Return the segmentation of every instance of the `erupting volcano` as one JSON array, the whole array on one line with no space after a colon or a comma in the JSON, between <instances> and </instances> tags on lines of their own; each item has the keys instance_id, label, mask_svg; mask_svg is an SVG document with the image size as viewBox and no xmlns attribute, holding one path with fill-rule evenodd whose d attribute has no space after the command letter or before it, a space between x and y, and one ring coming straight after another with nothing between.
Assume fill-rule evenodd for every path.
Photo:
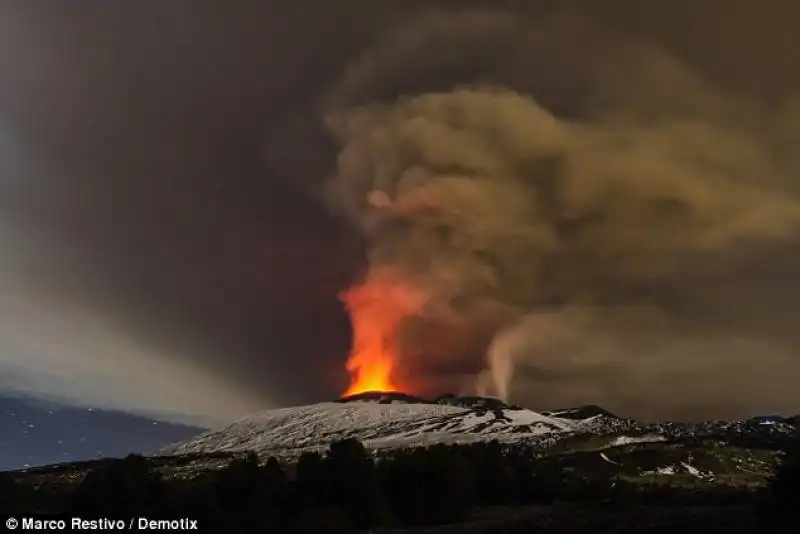
<instances>
[{"instance_id":1,"label":"erupting volcano","mask_svg":"<svg viewBox=\"0 0 800 534\"><path fill-rule=\"evenodd\" d=\"M401 348L400 339L400 330L403 319L418 312L424 302L420 294L411 290L406 286L387 277L373 274L366 281L349 289L340 296L347 308L351 318L353 334L353 345L346 367L351 376L351 382L344 396L353 395L369 391L381 391L388 392L404 390L408 385L399 382L397 370Z\"/></svg>"}]
</instances>

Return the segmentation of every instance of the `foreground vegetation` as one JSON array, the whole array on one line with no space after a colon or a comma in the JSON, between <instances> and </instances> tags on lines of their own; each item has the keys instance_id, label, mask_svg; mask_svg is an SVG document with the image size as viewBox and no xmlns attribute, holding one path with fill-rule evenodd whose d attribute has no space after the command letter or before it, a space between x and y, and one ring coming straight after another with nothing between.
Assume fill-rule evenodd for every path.
<instances>
[{"instance_id":1,"label":"foreground vegetation","mask_svg":"<svg viewBox=\"0 0 800 534\"><path fill-rule=\"evenodd\" d=\"M203 532L228 532L346 533L378 527L417 528L428 525L458 524L476 517L476 510L495 510L495 515L509 515L509 505L516 510L531 510L533 504L555 509L567 502L584 510L599 510L619 527L627 523L619 518L626 510L649 503L706 512L710 504L719 507L758 503L758 520L764 532L798 531L794 506L800 501L800 451L794 444L770 486L706 486L699 477L668 477L669 483L649 483L624 472L614 472L613 453L604 454L603 460L611 470L609 476L587 476L579 456L570 456L570 462L546 461L525 452L504 450L497 442L455 447L442 445L404 451L376 462L356 439L332 443L327 454L306 453L290 468L271 458L262 465L255 455L233 460L226 467L189 478L165 478L146 458L134 455L94 468L77 484L55 487L27 485L7 473L0 476L0 508L7 513L64 513L86 517L98 516L114 518L142 516L159 519L187 517L198 520ZM541 528L547 521L532 511L518 523L533 522ZM514 532L507 523L498 532ZM636 453L647 454L646 446ZM487 529L469 532L491 532Z\"/></svg>"}]
</instances>

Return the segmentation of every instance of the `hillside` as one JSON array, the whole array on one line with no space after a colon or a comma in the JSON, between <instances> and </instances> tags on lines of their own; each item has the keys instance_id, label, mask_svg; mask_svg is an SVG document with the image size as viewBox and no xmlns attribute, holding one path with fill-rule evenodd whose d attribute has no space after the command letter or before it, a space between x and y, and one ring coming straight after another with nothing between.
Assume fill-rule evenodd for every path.
<instances>
[{"instance_id":1,"label":"hillside","mask_svg":"<svg viewBox=\"0 0 800 534\"><path fill-rule=\"evenodd\" d=\"M539 413L486 398L445 396L430 400L396 393L371 393L313 405L272 410L245 417L221 429L206 432L155 451L149 463L167 478L190 478L225 467L233 459L255 451L263 461L272 456L291 465L303 452L324 452L332 442L355 437L378 458L392 456L396 451L439 444L468 444L498 442L511 453L533 455L541 469L560 480L564 488L577 488L589 483L611 488L619 484L635 484L644 487L709 489L720 488L750 489L763 486L779 461L779 452L798 431L790 419L691 423L664 422L647 424L619 418L597 405ZM102 460L49 466L17 472L13 477L35 486L68 485L79 482L86 473L111 460Z\"/></svg>"},{"instance_id":2,"label":"hillside","mask_svg":"<svg viewBox=\"0 0 800 534\"><path fill-rule=\"evenodd\" d=\"M305 406L271 410L243 418L222 429L214 430L158 450L158 454L178 454L216 452L255 451L261 454L298 455L304 451L324 448L333 441L349 438L356 438L375 451L438 443L459 444L495 440L510 443L532 442L558 434L570 434L588 429L594 418L587 420L551 417L530 410L507 405L495 399L447 396L430 401L402 394L369 393L336 401Z\"/></svg>"},{"instance_id":3,"label":"hillside","mask_svg":"<svg viewBox=\"0 0 800 534\"><path fill-rule=\"evenodd\" d=\"M694 423L668 422L644 423L619 417L598 406L587 406L540 413L491 398L448 395L428 400L400 393L372 392L323 403L272 410L245 417L228 425L167 446L155 452L161 455L254 451L263 456L295 457L309 450L322 450L334 441L349 438L357 439L374 452L381 454L397 449L435 444L464 444L493 441L544 451L553 447L576 447L581 450L589 443L618 441L622 444L638 441L648 442L693 439L715 440L744 447L777 447L796 431L795 418L758 418L741 421L713 421Z\"/></svg>"}]
</instances>

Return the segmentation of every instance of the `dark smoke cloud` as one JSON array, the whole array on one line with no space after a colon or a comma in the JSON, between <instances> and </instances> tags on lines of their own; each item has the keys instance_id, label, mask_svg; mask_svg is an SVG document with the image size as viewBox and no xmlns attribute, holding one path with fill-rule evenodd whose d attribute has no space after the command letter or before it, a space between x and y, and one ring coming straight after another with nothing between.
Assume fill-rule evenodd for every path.
<instances>
[{"instance_id":1,"label":"dark smoke cloud","mask_svg":"<svg viewBox=\"0 0 800 534\"><path fill-rule=\"evenodd\" d=\"M428 310L402 324L401 372L455 375L462 388L527 403L599 402L636 411L638 415L734 414L745 409L796 410L798 399L790 386L800 378L800 365L792 355L792 345L751 328L733 331L713 321L737 302L749 280L735 275L714 302L703 299L708 281L734 268L735 256L755 245L781 239L796 247L800 226L800 198L792 182L799 170L788 147L796 144L790 103L776 109L716 88L673 55L651 42L609 31L572 12L534 19L504 11L431 12L390 33L350 65L322 105L325 121L340 150L335 174L325 186L331 206L350 218L366 239L369 269L393 269L399 278L429 294ZM440 389L448 377L425 380Z\"/></svg>"},{"instance_id":2,"label":"dark smoke cloud","mask_svg":"<svg viewBox=\"0 0 800 534\"><path fill-rule=\"evenodd\" d=\"M720 182L755 192L741 207L756 214L780 190L796 191L798 105L800 54L795 37L800 5L792 0L723 0L690 1L588 0L405 0L320 2L316 0L174 0L166 2L2 0L0 12L0 388L83 403L221 422L261 408L331 399L347 386L348 321L336 294L360 278L366 238L358 215L374 180L345 165L333 216L314 197L337 168L340 141L355 141L355 164L366 141L332 136L361 108L390 133L410 108L451 102L450 91L485 102L488 118L465 112L447 119L425 113L446 144L450 120L471 120L467 140L492 127L495 148L478 150L469 161L485 174L502 168L491 194L500 203L523 170L505 168L532 146L561 155L524 160L524 174L539 176L499 220L484 195L449 195L447 209L482 210L487 222L531 221L526 196L553 176L585 176L592 164L611 174L604 152L631 142L634 150L619 162L653 170L650 152L663 180L681 168L717 169ZM610 278L604 291L570 260L530 254L527 243L540 235L525 232L523 249L498 258L515 283L500 285L478 268L477 289L464 292L448 277L456 297L433 316L406 324L405 337L430 353L406 363L437 392L474 384L486 367L485 349L494 342L519 357L509 396L536 408L591 401L628 413L700 417L797 408L784 384L797 372L797 242L772 244L761 231L783 231L776 212L748 229L747 243L695 250L702 236L712 245L748 221L727 214L739 197L727 193L710 207L691 196L685 203L693 217L674 221L695 228L700 214L713 213L727 223L689 238L666 241L675 255L652 249L606 266L602 249L573 245L565 251L605 265L598 273ZM511 101L543 126L503 130L510 118L489 112L495 104L513 116ZM425 191L434 199L463 182L450 164L461 152L451 149L439 163L455 176ZM490 253L501 246L485 225L467 231L470 247L486 237ZM654 192L638 183L623 206L641 206ZM703 162L685 163L664 152L678 146ZM658 256L670 260L652 278L643 277ZM407 149L437 146L428 132ZM552 182L551 200L573 198ZM368 217L384 228L386 209ZM390 258L396 251L379 247L370 254ZM556 6L584 15L552 16ZM517 256L529 263L530 276L518 270ZM703 192L710 182L703 178L688 191ZM536 336L517 336L532 321ZM503 234L503 248L523 236ZM514 149L504 157L492 156L503 145ZM397 215L398 246L406 223ZM406 196L406 210L425 199ZM464 216L447 223L461 229ZM400 207L394 189L385 192ZM574 301L579 286L588 295ZM614 212L607 224L622 223Z\"/></svg>"}]
</instances>

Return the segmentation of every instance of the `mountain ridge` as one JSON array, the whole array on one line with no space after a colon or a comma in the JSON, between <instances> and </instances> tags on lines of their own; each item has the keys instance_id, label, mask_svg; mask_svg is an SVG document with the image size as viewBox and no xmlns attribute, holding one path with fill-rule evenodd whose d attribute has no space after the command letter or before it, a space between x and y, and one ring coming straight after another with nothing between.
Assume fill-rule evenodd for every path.
<instances>
[{"instance_id":1,"label":"mountain ridge","mask_svg":"<svg viewBox=\"0 0 800 534\"><path fill-rule=\"evenodd\" d=\"M582 420L551 417L488 397L461 397L453 395L443 395L432 400L396 392L367 392L323 403L271 410L244 417L223 428L209 431L194 438L173 444L159 450L157 454L178 454L251 450L263 454L281 451L289 455L326 448L334 440L357 438L375 451L441 443L467 443L490 440L511 441L529 440L555 433L571 433L579 430Z\"/></svg>"},{"instance_id":2,"label":"mountain ridge","mask_svg":"<svg viewBox=\"0 0 800 534\"><path fill-rule=\"evenodd\" d=\"M276 409L249 415L224 427L206 432L192 438L171 444L155 452L161 455L253 451L262 456L297 457L305 451L322 451L334 441L352 438L357 439L378 454L398 449L436 444L465 444L490 441L543 448L584 435L609 436L613 438L609 443L677 439L698 436L782 436L797 430L791 418L691 423L669 422L647 423L621 418L599 406L593 405L543 412L539 412L512 405L491 397L444 395L429 399L403 393L373 391L309 405Z\"/></svg>"}]
</instances>

